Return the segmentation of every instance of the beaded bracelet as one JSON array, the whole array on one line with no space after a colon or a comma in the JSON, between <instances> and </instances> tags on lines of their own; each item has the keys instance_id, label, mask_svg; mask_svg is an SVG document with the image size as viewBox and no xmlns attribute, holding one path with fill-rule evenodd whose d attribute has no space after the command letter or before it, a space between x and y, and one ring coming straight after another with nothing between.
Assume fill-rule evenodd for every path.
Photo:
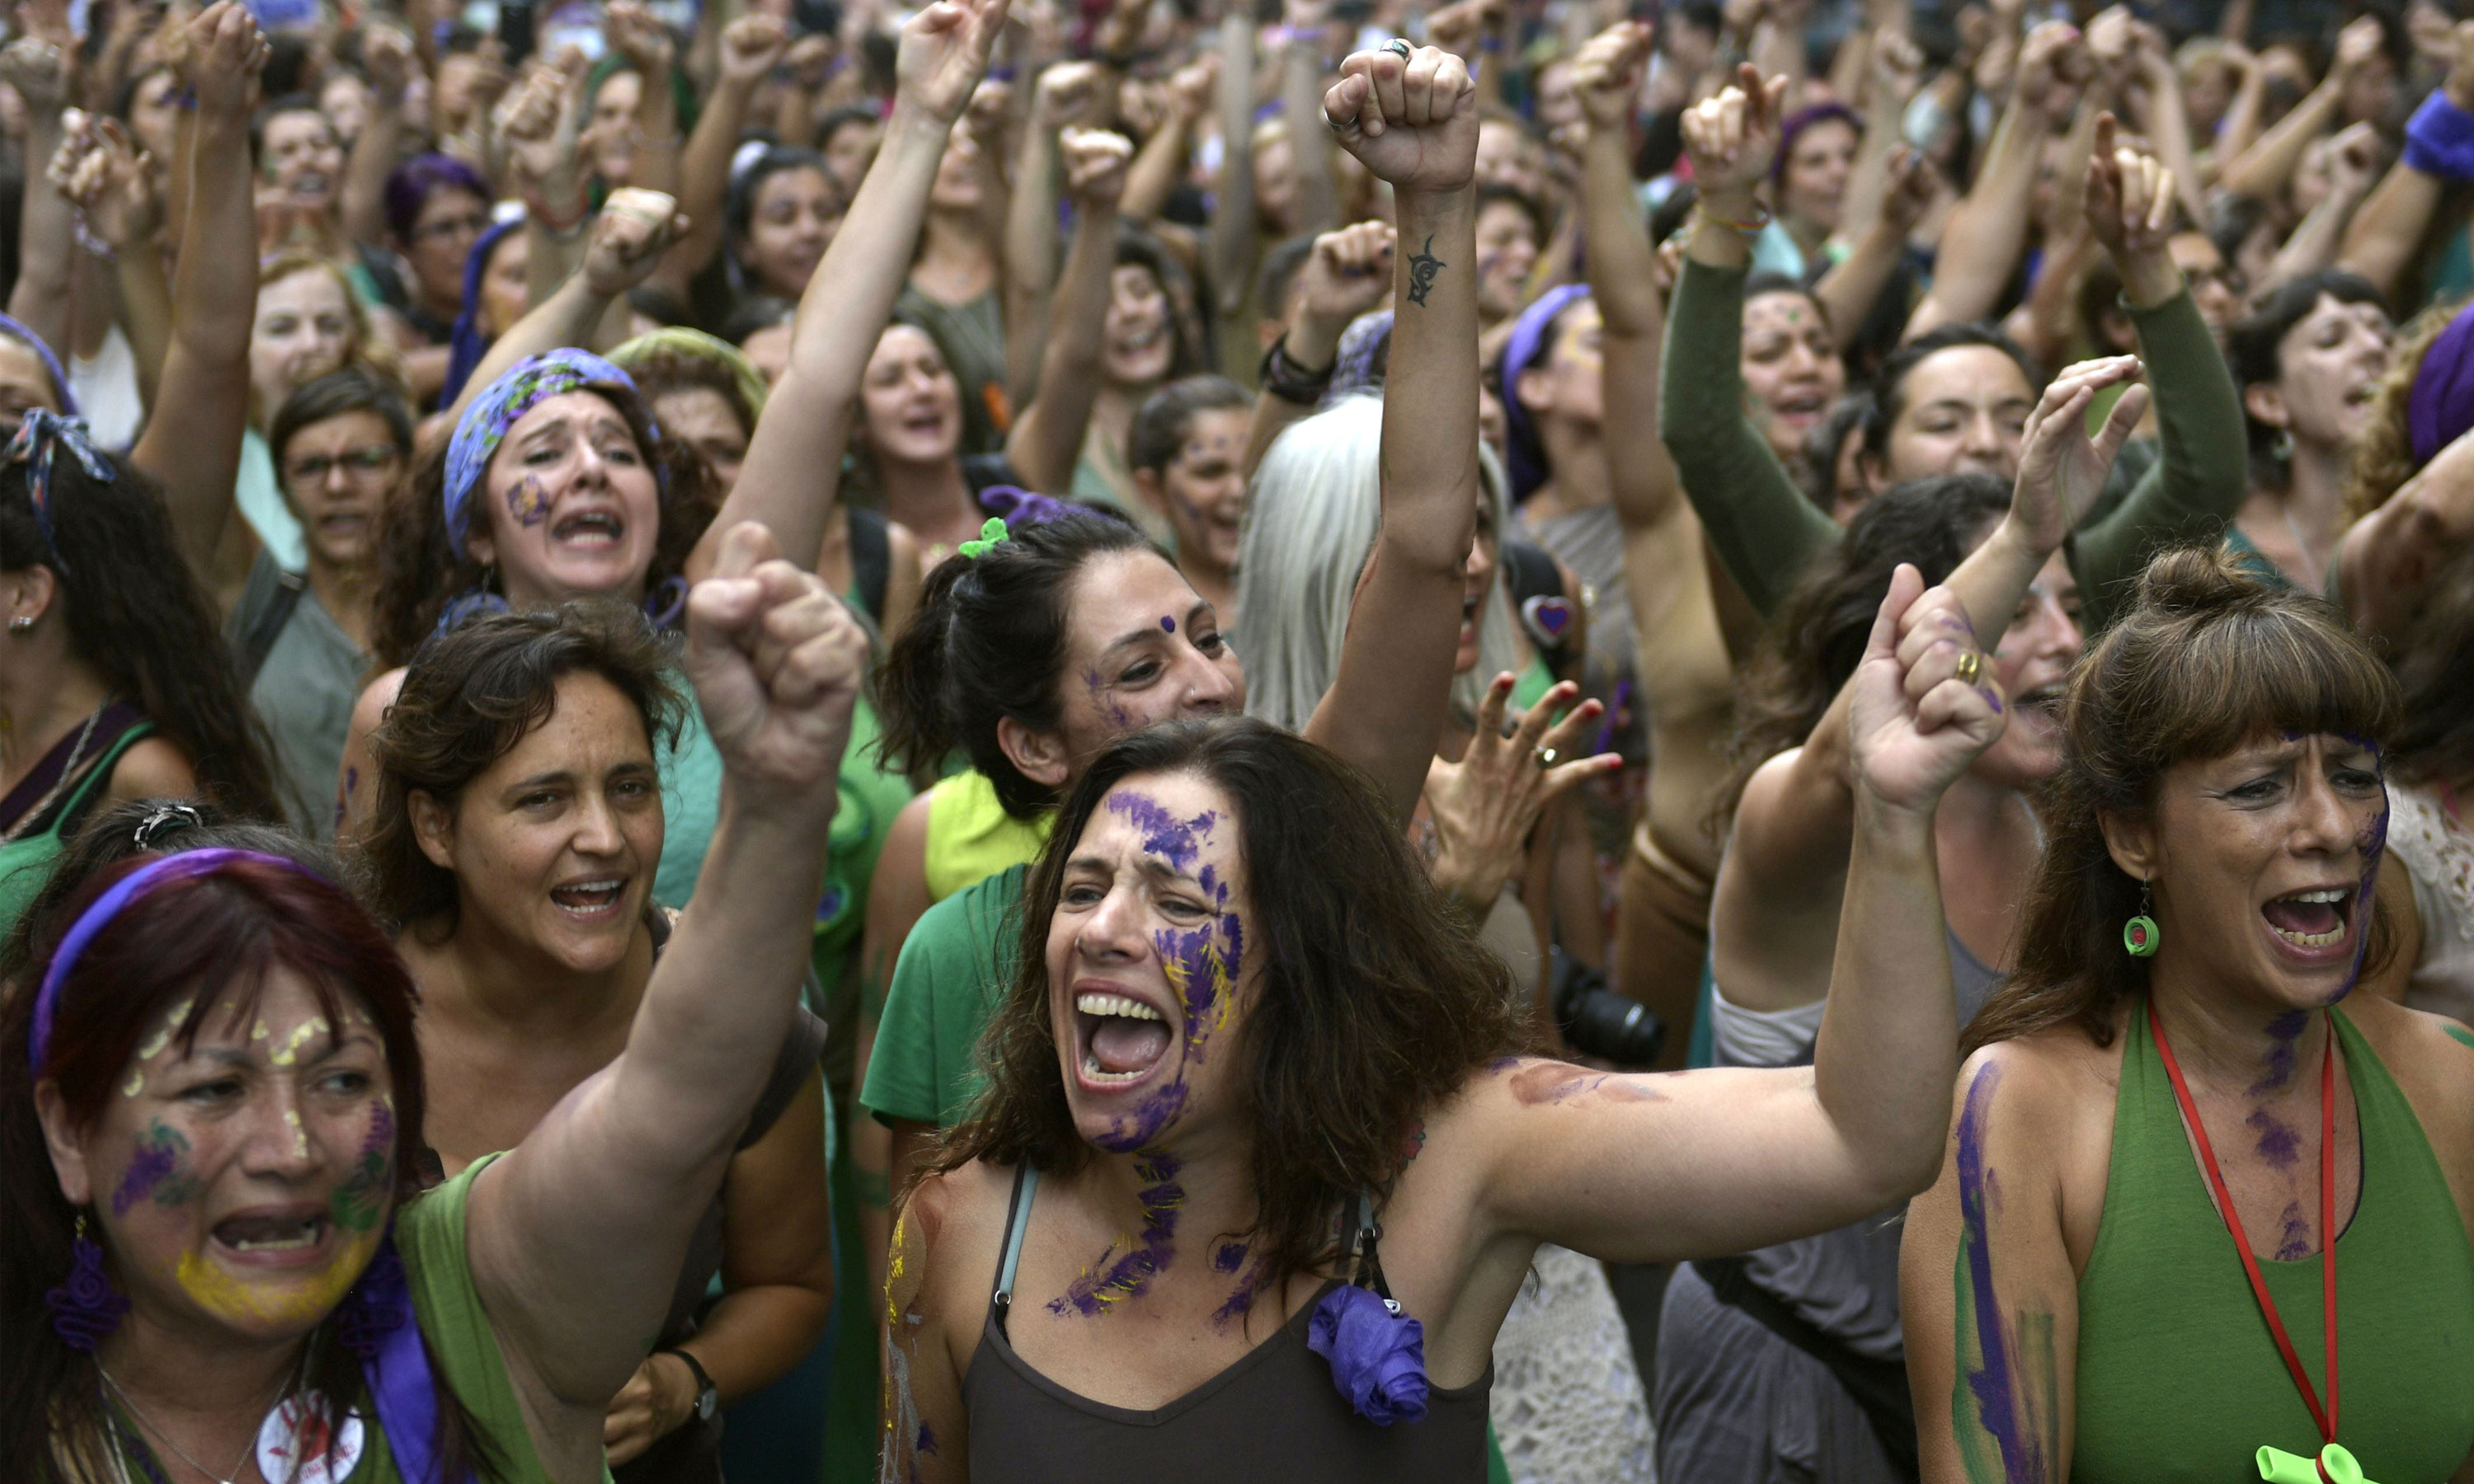
<instances>
[{"instance_id":1,"label":"beaded bracelet","mask_svg":"<svg viewBox=\"0 0 2474 1484\"><path fill-rule=\"evenodd\" d=\"M1773 214L1768 207L1757 201L1754 204L1758 216L1751 222L1737 222L1718 215L1704 205L1696 205L1695 209L1701 220L1747 237L1758 236L1773 220Z\"/></svg>"}]
</instances>

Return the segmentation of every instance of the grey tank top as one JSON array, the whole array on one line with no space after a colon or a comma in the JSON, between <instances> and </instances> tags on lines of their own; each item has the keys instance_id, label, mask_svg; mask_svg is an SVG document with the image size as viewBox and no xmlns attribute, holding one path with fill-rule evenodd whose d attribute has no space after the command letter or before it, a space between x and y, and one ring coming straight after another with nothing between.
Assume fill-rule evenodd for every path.
<instances>
[{"instance_id":1,"label":"grey tank top","mask_svg":"<svg viewBox=\"0 0 2474 1484\"><path fill-rule=\"evenodd\" d=\"M1018 1168L997 1280L980 1345L961 1383L969 1418L970 1473L976 1484L1079 1484L1094 1479L1175 1478L1194 1484L1249 1484L1272 1478L1282 1484L1346 1484L1382 1480L1483 1481L1487 1476L1486 1430L1492 1369L1466 1388L1432 1390L1424 1420L1383 1427L1360 1418L1337 1389L1325 1361L1307 1348L1306 1329L1318 1303L1341 1281L1332 1279L1281 1328L1218 1375L1159 1409L1132 1410L1090 1400L1043 1376L1012 1351L1007 1328L1016 1267L1038 1177L1026 1166Z\"/></svg>"},{"instance_id":2,"label":"grey tank top","mask_svg":"<svg viewBox=\"0 0 2474 1484\"><path fill-rule=\"evenodd\" d=\"M1870 1358L1897 1361L1904 1355L1898 1287L1903 1208L1841 1228L1758 1250L1746 1256L1746 1276L1758 1286L1816 1328ZM2003 976L1977 959L1954 934L1946 930L1958 1025L1966 1026ZM1799 1064L1808 1064L1812 1053L1807 1045Z\"/></svg>"}]
</instances>

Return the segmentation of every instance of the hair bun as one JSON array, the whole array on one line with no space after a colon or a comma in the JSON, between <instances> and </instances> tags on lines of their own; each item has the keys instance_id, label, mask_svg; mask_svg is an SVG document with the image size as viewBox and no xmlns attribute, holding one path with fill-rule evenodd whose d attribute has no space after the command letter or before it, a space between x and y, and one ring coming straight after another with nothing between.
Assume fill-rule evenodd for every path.
<instances>
[{"instance_id":1,"label":"hair bun","mask_svg":"<svg viewBox=\"0 0 2474 1484\"><path fill-rule=\"evenodd\" d=\"M2240 560L2220 545L2212 547L2192 546L2164 552L2152 558L2139 581L2138 603L2141 608L2159 612L2187 614L2214 612L2240 607L2267 596L2270 589L2243 565Z\"/></svg>"}]
</instances>

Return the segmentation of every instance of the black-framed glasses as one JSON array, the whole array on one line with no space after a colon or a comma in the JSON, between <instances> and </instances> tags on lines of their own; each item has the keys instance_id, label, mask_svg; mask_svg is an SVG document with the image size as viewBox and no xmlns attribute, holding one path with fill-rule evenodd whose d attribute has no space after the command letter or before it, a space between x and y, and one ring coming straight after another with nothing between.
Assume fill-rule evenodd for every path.
<instances>
[{"instance_id":1,"label":"black-framed glasses","mask_svg":"<svg viewBox=\"0 0 2474 1484\"><path fill-rule=\"evenodd\" d=\"M356 479L389 470L399 459L399 451L389 444L374 444L349 450L334 456L315 455L286 461L285 477L288 484L299 486L316 486L324 483L331 470L341 467L349 477Z\"/></svg>"}]
</instances>

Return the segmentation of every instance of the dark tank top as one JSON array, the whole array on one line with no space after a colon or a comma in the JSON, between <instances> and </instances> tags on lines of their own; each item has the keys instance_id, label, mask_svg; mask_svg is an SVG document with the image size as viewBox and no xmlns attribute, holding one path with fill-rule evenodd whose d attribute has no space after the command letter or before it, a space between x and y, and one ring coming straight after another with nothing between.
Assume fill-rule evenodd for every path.
<instances>
[{"instance_id":1,"label":"dark tank top","mask_svg":"<svg viewBox=\"0 0 2474 1484\"><path fill-rule=\"evenodd\" d=\"M1084 1399L1042 1376L1013 1352L1007 1330L1014 1273L1038 1178L1027 1166L1017 1170L998 1277L978 1351L962 1380L969 1420L971 1476L977 1484L1079 1484L1101 1478L1175 1478L1194 1484L1271 1480L1283 1484L1350 1484L1371 1480L1482 1481L1488 1476L1486 1432L1492 1369L1466 1388L1432 1389L1424 1420L1380 1427L1359 1416L1337 1389L1325 1360L1308 1349L1305 1332L1318 1303L1341 1281L1333 1279L1274 1334L1201 1385L1156 1410L1131 1410Z\"/></svg>"}]
</instances>

